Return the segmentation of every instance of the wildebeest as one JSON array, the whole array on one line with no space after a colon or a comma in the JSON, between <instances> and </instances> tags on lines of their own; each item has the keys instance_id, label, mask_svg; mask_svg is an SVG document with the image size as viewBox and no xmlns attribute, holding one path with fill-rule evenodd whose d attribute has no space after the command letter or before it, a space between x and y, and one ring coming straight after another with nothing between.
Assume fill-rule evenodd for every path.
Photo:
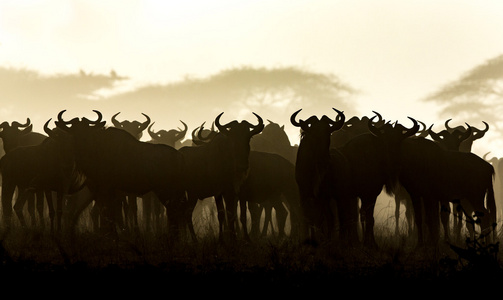
<instances>
[{"instance_id":1,"label":"wildebeest","mask_svg":"<svg viewBox=\"0 0 503 300\"><path fill-rule=\"evenodd\" d=\"M121 113L119 112L112 116L111 120L114 127L124 130L129 133L139 141L143 135L143 131L147 129L151 121L150 117L144 113L141 114L146 118L146 121L142 122L135 120L132 121L128 120L118 121L117 116ZM129 228L138 228L138 208L137 203L138 195L132 194L128 194L123 196L124 215L125 223Z\"/></svg>"},{"instance_id":2,"label":"wildebeest","mask_svg":"<svg viewBox=\"0 0 503 300\"><path fill-rule=\"evenodd\" d=\"M223 206L219 204L223 198L228 218L228 225L231 235L235 234L235 224L237 209L237 195L242 184L248 174L249 167L250 139L255 135L261 132L264 126L262 118L254 113L258 120L258 125L253 125L246 121L232 121L226 124L221 124L220 119L223 113L219 113L214 122L219 131L211 140L199 146L188 146L180 148L179 152L183 155L185 163L184 176L189 203L184 217L194 239L195 237L192 225L192 213L197 201L214 196L219 210L219 220L220 238L223 238L223 230L225 223L224 214L221 210ZM241 221L246 227L246 205L241 205Z\"/></svg>"},{"instance_id":3,"label":"wildebeest","mask_svg":"<svg viewBox=\"0 0 503 300\"><path fill-rule=\"evenodd\" d=\"M459 150L459 151L464 152L471 152L472 146L474 141L478 139L482 138L489 129L489 125L485 122L483 120L483 125L484 123L485 127L484 129L479 129L475 127L471 126L469 126L471 133L471 135L465 139L463 141L460 145ZM447 119L449 120L446 120L444 125L445 125L446 130L450 132L457 130L460 132L464 132L468 129L463 126L450 127L449 124L451 120L452 119Z\"/></svg>"},{"instance_id":4,"label":"wildebeest","mask_svg":"<svg viewBox=\"0 0 503 300\"><path fill-rule=\"evenodd\" d=\"M272 223L271 214L272 208L275 208L278 226L278 236L283 238L286 234L285 227L288 215L290 215L291 231L291 236L299 234L299 215L300 211L298 190L295 180L295 166L285 158L277 153L273 153L277 148L271 146L266 143L262 144L263 141L268 140L268 137L260 141L261 145L257 148L270 151L261 151L253 150L253 140L264 132L254 136L250 142L249 169L248 175L241 186L238 194L238 198L246 203L250 212L251 220L250 236L257 237L260 231L260 221L263 210L265 211L264 227L262 231L263 236L267 234L267 226ZM207 130L203 137L204 123L201 127L194 130L192 134L194 143L199 146L207 143L219 133L213 129ZM271 122L264 127L276 126L277 124ZM277 128L284 132L279 126ZM284 207L288 206L288 210Z\"/></svg>"},{"instance_id":5,"label":"wildebeest","mask_svg":"<svg viewBox=\"0 0 503 300\"><path fill-rule=\"evenodd\" d=\"M348 179L349 165L345 157L336 150L330 151L330 137L333 132L340 129L344 123L345 117L343 112L333 109L338 113L335 121L324 115L320 118L312 116L306 120L296 120L296 117L301 110L294 112L290 119L292 124L302 130L295 167L295 177L299 191L303 220L307 227L307 239L317 240L321 238L330 240L334 237L335 219L334 213L337 207L342 236L350 233L346 229L347 219L352 216L351 209L356 213L356 198L350 199L345 193L347 187L350 182ZM347 239L344 236L341 240Z\"/></svg>"},{"instance_id":6,"label":"wildebeest","mask_svg":"<svg viewBox=\"0 0 503 300\"><path fill-rule=\"evenodd\" d=\"M495 221L495 212L492 182L493 170L492 166L474 154L465 152L444 150L438 144L433 141L422 138L406 139L402 144L400 156L400 172L399 179L400 183L410 195L413 203L418 234L418 244L425 244L426 240L422 231L423 218L422 213L424 209L425 215L424 224L428 227L429 237L429 243L436 244L439 238L439 220L443 219L445 239L449 240L449 234L447 222L449 213L449 202L460 199L462 206L466 207L466 211L475 211L484 212L485 216L482 220L482 226L485 230L490 229L491 223ZM488 205L484 206L486 195Z\"/></svg>"},{"instance_id":7,"label":"wildebeest","mask_svg":"<svg viewBox=\"0 0 503 300\"><path fill-rule=\"evenodd\" d=\"M254 137L250 142L250 146L252 150L265 152L274 153L278 154L287 159L293 164L295 164L296 157L297 151L297 147L291 145L291 143L284 129L284 124L282 127L277 123L268 120L269 123L265 126L263 131L259 134Z\"/></svg>"},{"instance_id":8,"label":"wildebeest","mask_svg":"<svg viewBox=\"0 0 503 300\"><path fill-rule=\"evenodd\" d=\"M159 230L161 217L164 211L164 208L153 192L149 192L141 197L143 206L142 208L143 216L143 220L145 223L145 227L147 230L154 229ZM183 124L184 128L182 129L161 130L155 131L152 128L155 122L153 122L148 126L147 130L151 139L149 142L155 144L164 144L172 147L176 149L180 148L180 141L185 137L188 127L183 121L179 121Z\"/></svg>"},{"instance_id":9,"label":"wildebeest","mask_svg":"<svg viewBox=\"0 0 503 300\"><path fill-rule=\"evenodd\" d=\"M285 225L288 212L290 216L291 236L297 236L300 232L300 203L299 194L295 177L295 166L285 158L277 154L257 151L250 151L249 161L250 167L249 173L246 179L241 186L238 196L241 201L245 201L248 205L252 221L251 226L251 235L257 237L260 227L260 219L263 210L260 208L266 205L263 235L267 234L267 229L269 222L271 222L271 208L275 208L277 218L278 232L278 236L282 237L286 236ZM287 205L288 211L287 213L283 205Z\"/></svg>"},{"instance_id":10,"label":"wildebeest","mask_svg":"<svg viewBox=\"0 0 503 300\"><path fill-rule=\"evenodd\" d=\"M56 127L67 133L76 163L77 170L83 173L86 177L88 186L96 197L96 201L102 208L102 222L111 230L116 223L121 221L116 218L120 210L120 198L117 198L118 193L132 193L140 196L152 190L166 207L170 220L176 223L178 210L185 197L185 192L181 175L183 170L183 157L179 152L170 146L139 141L126 131L112 127L106 128L100 112L94 109L99 118L94 122L86 118L75 118L69 121L64 121L62 117L64 110L57 115Z\"/></svg>"},{"instance_id":11,"label":"wildebeest","mask_svg":"<svg viewBox=\"0 0 503 300\"><path fill-rule=\"evenodd\" d=\"M465 172L474 172L480 177L476 178L471 174L467 174L461 173L463 178L469 178L475 182L486 185L487 189L493 190L493 187L487 186L487 177L491 172L488 167L488 165L483 163L481 159L476 157L476 155L458 154L451 152L456 152L471 153L471 146L474 140L482 137L489 127L486 122L486 129L483 131L475 129L475 133L471 134L473 129L469 124L465 129L462 125L451 129L448 125L450 120L446 120L445 125L446 129L436 133L430 126L429 133L433 140L444 149L449 157L448 161L453 160L452 164L458 163L466 166ZM480 203L474 204L468 203L462 199L448 199L453 202L454 212L454 233L456 238L460 238L461 232L463 213L470 219L474 211ZM448 235L448 216L445 212L442 218L444 229ZM453 168L458 172L462 171L461 167L456 166L447 168L449 170ZM453 174L455 179L460 180L461 174ZM450 212L450 205L444 205L446 212ZM477 187L472 187L473 181L469 186L478 191ZM488 205L490 205L490 198L494 198L494 196L489 196ZM473 226L467 226L470 232ZM469 140L469 147L464 143ZM468 198L477 198L478 197L472 196ZM468 193L468 190L463 193ZM465 188L459 188L462 190ZM470 200L475 201L475 199Z\"/></svg>"},{"instance_id":12,"label":"wildebeest","mask_svg":"<svg viewBox=\"0 0 503 300\"><path fill-rule=\"evenodd\" d=\"M33 125L28 117L26 121L23 125L19 122L15 121L10 124L6 121L0 124L0 137L2 140L3 147L1 150L2 156L16 148L22 146L40 145L47 137L46 135L32 131ZM32 224L34 225L36 221L35 208L35 200L37 200L36 204L38 215L42 225L43 225L44 206L44 191L40 190L35 191L31 190L27 192L22 192L22 198L23 204L26 200L28 203L28 211L31 217ZM18 190L18 196L21 191Z\"/></svg>"},{"instance_id":13,"label":"wildebeest","mask_svg":"<svg viewBox=\"0 0 503 300\"><path fill-rule=\"evenodd\" d=\"M112 116L111 120L113 125L117 128L123 129L124 130L128 132L132 135L138 140L140 140L143 135L143 131L148 127L151 121L150 117L146 114L142 113L145 117L147 121L141 122L140 122L136 120L132 121L126 120L121 121L117 120L117 116L121 113L119 112Z\"/></svg>"},{"instance_id":14,"label":"wildebeest","mask_svg":"<svg viewBox=\"0 0 503 300\"><path fill-rule=\"evenodd\" d=\"M362 221L363 239L364 245L371 247L376 247L374 232L374 209L378 196L384 189L389 195L393 192L398 184L398 172L400 168L398 161L398 155L402 141L416 134L419 129L419 125L417 121L409 116L414 125L409 129L398 123L393 124L387 123L379 127L376 126L372 123L375 116L368 121L368 127L371 133L365 133L357 136L348 141L344 146L338 149L348 161L350 168L350 176L353 187L352 191L353 195L359 198L361 202L360 216Z\"/></svg>"},{"instance_id":15,"label":"wildebeest","mask_svg":"<svg viewBox=\"0 0 503 300\"><path fill-rule=\"evenodd\" d=\"M2 201L2 205L5 223L9 226L11 222L12 206L12 201L14 190L17 186L19 192L14 209L23 227L25 223L22 210L26 200L26 196L31 190L44 191L47 199L51 224L51 233L55 226L58 231L61 229L61 221L63 209L63 201L66 194L72 193L80 189L83 185L83 178L79 176L75 169L75 161L71 153L64 148L65 144L58 136L58 130L53 131L47 128L48 121L44 126L44 130L49 136L40 145L24 146L18 147L8 152L0 161L0 170L3 176ZM54 211L52 199L52 192L57 192L56 219L56 224L54 224Z\"/></svg>"},{"instance_id":16,"label":"wildebeest","mask_svg":"<svg viewBox=\"0 0 503 300\"><path fill-rule=\"evenodd\" d=\"M250 147L252 151L258 151L277 154L288 160L291 164L295 165L297 150L298 146L293 146L290 141L288 136L285 131L284 125L280 126L278 123L268 120L269 123L265 126L263 131L254 137L250 142ZM273 221L271 217L273 205L269 202L265 202L262 204L251 202L249 206L250 211L254 210L252 214L260 216L264 210L265 216L265 220L263 234L267 234L268 225ZM276 213L276 218L283 219L288 215L288 213L281 202L275 202L274 206ZM252 221L252 229L255 230L257 226L254 227ZM281 223L284 221L276 220Z\"/></svg>"}]
</instances>

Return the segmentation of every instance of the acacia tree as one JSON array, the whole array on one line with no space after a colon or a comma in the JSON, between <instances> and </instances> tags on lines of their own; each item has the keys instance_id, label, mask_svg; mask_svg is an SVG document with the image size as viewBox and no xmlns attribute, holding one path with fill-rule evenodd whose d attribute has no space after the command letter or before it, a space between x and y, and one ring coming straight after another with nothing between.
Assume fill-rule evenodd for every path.
<instances>
[{"instance_id":1,"label":"acacia tree","mask_svg":"<svg viewBox=\"0 0 503 300\"><path fill-rule=\"evenodd\" d=\"M33 70L0 67L0 98L1 103L0 118L9 120L14 119L18 119L25 120L28 116L33 120L38 116L42 118L42 122L45 122L46 118L51 118L58 110L71 108L78 109L87 108L87 104L97 97L96 92L102 89L112 88L118 82L127 78L117 75L113 70L108 74L98 74L86 73L82 71L70 74L61 74L45 75Z\"/></svg>"},{"instance_id":2,"label":"acacia tree","mask_svg":"<svg viewBox=\"0 0 503 300\"><path fill-rule=\"evenodd\" d=\"M472 69L455 81L448 84L426 98L425 101L434 102L442 107L440 114L441 116L451 118L458 118L471 125L480 124L483 120L491 125L491 131L501 137L503 134L500 129L502 125L501 118L503 111L503 55L499 55Z\"/></svg>"}]
</instances>

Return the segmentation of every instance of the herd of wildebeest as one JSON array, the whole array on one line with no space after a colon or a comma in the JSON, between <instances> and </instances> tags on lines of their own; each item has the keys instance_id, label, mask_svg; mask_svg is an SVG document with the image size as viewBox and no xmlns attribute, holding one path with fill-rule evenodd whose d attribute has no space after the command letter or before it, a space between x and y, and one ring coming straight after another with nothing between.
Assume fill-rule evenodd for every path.
<instances>
[{"instance_id":1,"label":"herd of wildebeest","mask_svg":"<svg viewBox=\"0 0 503 300\"><path fill-rule=\"evenodd\" d=\"M302 110L292 112L289 125L298 127L301 136L299 145L291 145L283 127L254 113L254 121L221 120L227 117L224 113L217 115L209 130L202 125L193 130L189 139L187 125L182 121L183 128L154 131L150 117L144 113L145 121L119 121L119 112L111 117L111 125L107 124L100 111L96 110L96 121L83 117L66 118L64 109L44 124L44 134L33 132L30 120L0 123L0 135L5 153L0 160L2 180L2 228L8 230L17 223L24 227L36 226L35 220L43 221L44 211L47 207L51 233L58 234L65 228L74 233L83 210L92 206L93 230L108 232L139 227L138 203L141 203L143 228L154 231L161 214L166 217L170 239L198 238L194 230L194 210L199 201L212 198L217 208L219 237L223 239L226 235L251 241L265 231L273 215L279 236L301 240L334 241L340 244L376 247L374 210L378 196L384 191L396 199L396 208L407 207L410 227L419 245L436 245L442 237L448 240L460 235L464 226L472 233L494 238L497 220L494 187L495 169L491 163L471 152L471 143L490 129L486 122L483 129L467 126L450 127L447 119L444 130L436 132L409 116L410 125L388 121L375 111L371 117L346 117L343 112L334 109L322 117L310 116L301 117ZM145 130L152 138L148 141L140 141ZM32 222L26 222L26 204L32 208L28 210Z\"/></svg>"}]
</instances>

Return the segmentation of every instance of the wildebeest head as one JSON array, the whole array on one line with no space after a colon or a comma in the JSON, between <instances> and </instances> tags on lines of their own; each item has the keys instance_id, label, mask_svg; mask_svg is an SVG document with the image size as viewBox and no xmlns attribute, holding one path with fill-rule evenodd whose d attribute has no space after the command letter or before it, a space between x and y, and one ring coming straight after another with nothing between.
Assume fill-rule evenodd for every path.
<instances>
[{"instance_id":1,"label":"wildebeest head","mask_svg":"<svg viewBox=\"0 0 503 300\"><path fill-rule=\"evenodd\" d=\"M461 130L458 125L458 128L451 129L450 131L446 129L441 131L437 133L432 130L432 125L428 130L429 135L431 136L433 140L437 142L439 145L445 149L455 151L460 151L461 143L472 136L472 129L467 123L466 125L468 126L466 130L465 129Z\"/></svg>"},{"instance_id":2,"label":"wildebeest head","mask_svg":"<svg viewBox=\"0 0 503 300\"><path fill-rule=\"evenodd\" d=\"M220 119L223 113L222 111L215 119L215 125L219 131L219 135L222 135L226 137L229 144L231 158L233 161L235 173L246 175L248 171L249 164L250 140L253 136L261 132L264 127L263 119L255 113L252 113L258 118L258 125L253 125L246 121L239 122L234 120L226 124L221 124Z\"/></svg>"},{"instance_id":3,"label":"wildebeest head","mask_svg":"<svg viewBox=\"0 0 503 300\"><path fill-rule=\"evenodd\" d=\"M333 109L338 113L335 121L324 115L319 120L317 116L312 116L306 120L301 119L297 122L296 118L297 114L302 110L300 109L292 114L290 120L293 125L301 128L301 136L305 146L308 144L322 151L325 151L329 149L330 141L330 137L332 133L342 128L345 121L344 113L334 108ZM317 152L314 148L310 150Z\"/></svg>"},{"instance_id":4,"label":"wildebeest head","mask_svg":"<svg viewBox=\"0 0 503 300\"><path fill-rule=\"evenodd\" d=\"M20 137L32 132L33 125L28 117L26 123L22 124L16 121L15 121L10 124L6 121L0 124L0 137L3 141L5 151L8 152L13 149L20 145Z\"/></svg>"},{"instance_id":5,"label":"wildebeest head","mask_svg":"<svg viewBox=\"0 0 503 300\"><path fill-rule=\"evenodd\" d=\"M184 138L188 129L188 127L183 121L179 121L183 124L184 128L185 129L179 129L178 127L178 130L172 129L167 131L165 130L160 130L156 132L155 133L152 129L153 123L148 126L148 132L150 136L155 143L159 143L168 145L174 147L175 147L175 144Z\"/></svg>"},{"instance_id":6,"label":"wildebeest head","mask_svg":"<svg viewBox=\"0 0 503 300\"><path fill-rule=\"evenodd\" d=\"M112 116L111 120L113 125L118 128L125 130L139 140L142 136L144 130L149 126L150 122L151 121L149 116L143 113L142 114L148 119L144 122L134 121L125 120L121 122L117 120L117 115L121 113L119 112Z\"/></svg>"},{"instance_id":7,"label":"wildebeest head","mask_svg":"<svg viewBox=\"0 0 503 300\"><path fill-rule=\"evenodd\" d=\"M400 154L402 142L407 138L414 137L420 128L419 124L415 119L408 117L414 124L410 129L397 122L393 124L389 123L389 122L379 127L375 126L372 121L374 117L369 119L368 126L371 133L377 137L376 149L373 150L380 153L385 162L385 168L384 172L386 175L386 191L389 193L395 189L398 178L398 173L400 166Z\"/></svg>"},{"instance_id":8,"label":"wildebeest head","mask_svg":"<svg viewBox=\"0 0 503 300\"><path fill-rule=\"evenodd\" d=\"M51 129L49 128L50 118L44 125L44 131L52 141L52 145L55 145L55 151L57 151L57 158L58 156L57 164L52 167L58 168L57 171L64 176L65 180L69 180L70 190L74 189L75 190L79 189L84 183L86 178L84 174L78 171L76 167L76 163L73 139L72 135L58 127Z\"/></svg>"},{"instance_id":9,"label":"wildebeest head","mask_svg":"<svg viewBox=\"0 0 503 300\"><path fill-rule=\"evenodd\" d=\"M460 146L459 150L463 152L471 152L471 150L474 140L476 140L482 138L489 129L489 125L485 122L484 121L482 122L486 125L484 129L478 129L474 127L470 126L469 127L471 131L471 135L462 142ZM455 131L453 130L458 130L462 132L467 131L467 130L468 129L463 126L450 127L448 123L452 120L451 119L447 119L445 123L446 130L450 132Z\"/></svg>"},{"instance_id":10,"label":"wildebeest head","mask_svg":"<svg viewBox=\"0 0 503 300\"><path fill-rule=\"evenodd\" d=\"M92 121L84 117L80 119L76 117L68 121L63 120L62 115L67 110L62 110L58 115L58 119L59 120L55 121L56 127L66 132L70 133L74 135L77 134L81 134L86 132L89 130L99 130L104 128L106 121L102 121L102 115L100 111L92 110L98 115L98 119L96 121Z\"/></svg>"},{"instance_id":11,"label":"wildebeest head","mask_svg":"<svg viewBox=\"0 0 503 300\"><path fill-rule=\"evenodd\" d=\"M218 133L219 132L214 129L214 123L212 124L211 129L204 129L204 126L205 122L203 122L203 124L199 127L198 127L193 130L191 135L192 139L192 144L196 146L204 145L205 144L212 140Z\"/></svg>"},{"instance_id":12,"label":"wildebeest head","mask_svg":"<svg viewBox=\"0 0 503 300\"><path fill-rule=\"evenodd\" d=\"M371 133L380 138L392 146L396 146L400 144L402 140L415 135L418 131L420 129L419 124L414 118L408 117L413 123L413 125L410 129L397 122L394 124L387 123L381 126L377 127L373 122L375 116L368 120L368 127Z\"/></svg>"},{"instance_id":13,"label":"wildebeest head","mask_svg":"<svg viewBox=\"0 0 503 300\"><path fill-rule=\"evenodd\" d=\"M354 137L361 134L365 134L369 132L368 124L369 118L365 116L361 118L354 116L345 121L345 122L341 129L333 132L331 136L331 148L339 148L346 144L350 140ZM382 126L385 122L381 115L377 113L378 120L374 122L374 126L378 127Z\"/></svg>"}]
</instances>

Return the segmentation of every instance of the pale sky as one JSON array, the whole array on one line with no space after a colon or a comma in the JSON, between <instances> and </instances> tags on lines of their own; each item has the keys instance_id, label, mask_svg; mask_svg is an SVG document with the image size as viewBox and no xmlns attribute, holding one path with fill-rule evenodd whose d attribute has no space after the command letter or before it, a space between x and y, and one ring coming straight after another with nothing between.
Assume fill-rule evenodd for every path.
<instances>
[{"instance_id":1,"label":"pale sky","mask_svg":"<svg viewBox=\"0 0 503 300\"><path fill-rule=\"evenodd\" d=\"M362 92L358 99L358 106L368 111L377 110L388 118L407 122L407 115L412 114L428 122L438 122L437 112L420 100L445 84L457 79L465 72L487 60L503 53L503 0L435 0L412 1L400 0L267 0L169 1L21 0L1 0L0 5L0 66L21 67L47 73L74 73L81 69L87 72L107 73L112 69L140 83L164 83L180 80L187 76L207 76L229 68L246 65L259 67L298 66L312 71L333 74Z\"/></svg>"}]
</instances>

